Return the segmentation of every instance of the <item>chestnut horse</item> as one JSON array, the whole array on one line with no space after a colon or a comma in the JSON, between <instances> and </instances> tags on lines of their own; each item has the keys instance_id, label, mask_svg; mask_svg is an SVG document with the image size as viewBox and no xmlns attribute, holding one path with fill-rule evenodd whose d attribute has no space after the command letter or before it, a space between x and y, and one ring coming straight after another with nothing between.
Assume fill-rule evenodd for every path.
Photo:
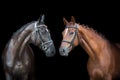
<instances>
[{"instance_id":1,"label":"chestnut horse","mask_svg":"<svg viewBox=\"0 0 120 80\"><path fill-rule=\"evenodd\" d=\"M82 47L86 52L89 56L89 61L88 59L87 67L90 78L90 80L111 80L117 77L120 77L120 46L118 43L117 45L112 43L104 37L93 30L93 29L86 26L82 25L76 23L74 18L72 15L71 20L71 22L68 22L64 17L63 19L64 23L66 26L64 31L63 32L63 39L61 43L61 45L59 51L61 56L68 56L68 54L72 49L80 44Z\"/></svg>"},{"instance_id":2,"label":"chestnut horse","mask_svg":"<svg viewBox=\"0 0 120 80\"><path fill-rule=\"evenodd\" d=\"M40 19L37 21L33 21L27 24L22 27L15 33L14 34L9 41L6 46L3 53L2 57L4 69L6 80L14 80L18 79L23 80L31 80L29 79L33 80L35 79L34 74L34 55L32 50L29 44L31 43L37 46L41 49L43 50L47 57L51 57L54 56L55 52L55 48L49 32L46 25L44 23L44 15L42 15ZM29 76L31 77L28 77Z\"/></svg>"}]
</instances>

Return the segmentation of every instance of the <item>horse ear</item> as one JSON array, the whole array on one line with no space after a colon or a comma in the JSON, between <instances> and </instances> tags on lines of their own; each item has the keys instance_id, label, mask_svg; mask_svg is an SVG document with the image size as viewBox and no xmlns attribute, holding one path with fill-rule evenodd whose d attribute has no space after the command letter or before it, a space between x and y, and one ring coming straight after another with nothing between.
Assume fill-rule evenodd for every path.
<instances>
[{"instance_id":1,"label":"horse ear","mask_svg":"<svg viewBox=\"0 0 120 80\"><path fill-rule=\"evenodd\" d=\"M38 20L39 25L40 23L44 24L45 15L43 13L43 16L42 14Z\"/></svg>"},{"instance_id":2,"label":"horse ear","mask_svg":"<svg viewBox=\"0 0 120 80\"><path fill-rule=\"evenodd\" d=\"M41 17L40 23L44 23L45 16L44 13Z\"/></svg>"},{"instance_id":3,"label":"horse ear","mask_svg":"<svg viewBox=\"0 0 120 80\"><path fill-rule=\"evenodd\" d=\"M76 22L74 16L71 16L71 20L75 25Z\"/></svg>"},{"instance_id":4,"label":"horse ear","mask_svg":"<svg viewBox=\"0 0 120 80\"><path fill-rule=\"evenodd\" d=\"M68 22L64 17L63 19L64 25L67 25L68 23Z\"/></svg>"}]
</instances>

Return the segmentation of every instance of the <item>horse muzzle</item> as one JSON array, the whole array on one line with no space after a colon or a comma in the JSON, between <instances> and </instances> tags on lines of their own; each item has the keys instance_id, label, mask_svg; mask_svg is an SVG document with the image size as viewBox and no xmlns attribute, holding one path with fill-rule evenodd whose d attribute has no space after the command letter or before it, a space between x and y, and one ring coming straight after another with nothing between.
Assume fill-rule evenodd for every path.
<instances>
[{"instance_id":1,"label":"horse muzzle","mask_svg":"<svg viewBox=\"0 0 120 80\"><path fill-rule=\"evenodd\" d=\"M49 57L53 57L55 55L56 51L54 45L53 44L45 50L46 56Z\"/></svg>"},{"instance_id":2,"label":"horse muzzle","mask_svg":"<svg viewBox=\"0 0 120 80\"><path fill-rule=\"evenodd\" d=\"M60 48L59 51L61 56L68 56L69 51L70 52L68 48Z\"/></svg>"}]
</instances>

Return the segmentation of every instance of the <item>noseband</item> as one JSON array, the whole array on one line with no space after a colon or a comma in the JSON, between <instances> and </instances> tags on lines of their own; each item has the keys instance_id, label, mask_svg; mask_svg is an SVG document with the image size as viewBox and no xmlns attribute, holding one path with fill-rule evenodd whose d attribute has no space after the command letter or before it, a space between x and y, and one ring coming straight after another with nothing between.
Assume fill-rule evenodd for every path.
<instances>
[{"instance_id":1,"label":"noseband","mask_svg":"<svg viewBox=\"0 0 120 80\"><path fill-rule=\"evenodd\" d=\"M66 28L72 28L76 29L75 32L75 34L72 40L70 41L62 40L62 42L65 42L70 44L68 48L72 47L70 46L74 47L74 42L76 35L79 40L78 30L78 26L77 25L74 27L70 27L66 26Z\"/></svg>"},{"instance_id":2,"label":"noseband","mask_svg":"<svg viewBox=\"0 0 120 80\"><path fill-rule=\"evenodd\" d=\"M35 43L36 45L37 35L38 33L39 37L39 38L41 42L40 44L40 48L44 49L42 50L47 50L53 43L53 41L51 40L44 42L44 41L41 36L42 36L40 31L38 30L36 30L36 36ZM37 27L37 23L35 23L35 29ZM44 25L40 25L40 27L42 26L46 26ZM46 45L49 44L48 46ZM47 29L47 31L48 31L48 30ZM47 46L47 47L46 48L46 46Z\"/></svg>"}]
</instances>

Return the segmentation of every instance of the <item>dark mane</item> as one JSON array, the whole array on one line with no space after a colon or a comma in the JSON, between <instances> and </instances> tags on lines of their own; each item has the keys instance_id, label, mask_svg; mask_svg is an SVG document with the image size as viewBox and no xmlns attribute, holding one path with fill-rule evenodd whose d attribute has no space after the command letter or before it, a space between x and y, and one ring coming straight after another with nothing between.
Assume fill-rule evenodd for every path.
<instances>
[{"instance_id":1,"label":"dark mane","mask_svg":"<svg viewBox=\"0 0 120 80\"><path fill-rule=\"evenodd\" d=\"M12 38L16 37L17 36L26 28L31 24L37 21L33 21L31 22L30 22L24 25L14 33L13 34Z\"/></svg>"}]
</instances>

